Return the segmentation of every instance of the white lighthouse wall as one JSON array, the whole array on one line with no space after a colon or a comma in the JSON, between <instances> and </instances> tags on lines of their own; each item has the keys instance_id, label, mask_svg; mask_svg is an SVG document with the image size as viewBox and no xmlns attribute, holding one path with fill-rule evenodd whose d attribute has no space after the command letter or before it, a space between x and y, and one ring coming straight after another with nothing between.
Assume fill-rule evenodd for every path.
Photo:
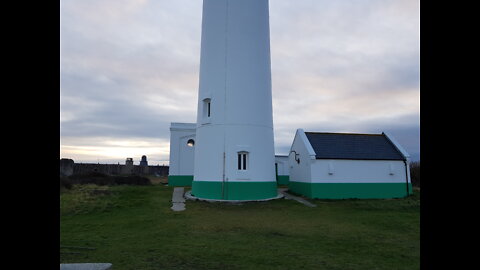
<instances>
[{"instance_id":1,"label":"white lighthouse wall","mask_svg":"<svg viewBox=\"0 0 480 270\"><path fill-rule=\"evenodd\" d=\"M276 181L275 171L274 148L272 141L273 131L262 127L251 126L247 129L241 126L232 126L226 129L226 180L246 181L254 181L258 182L269 181ZM238 170L238 152L248 152L247 165L247 170Z\"/></svg>"},{"instance_id":2,"label":"white lighthouse wall","mask_svg":"<svg viewBox=\"0 0 480 270\"><path fill-rule=\"evenodd\" d=\"M197 109L197 128L205 124L221 124L225 122L225 112L226 50L226 15L227 1L221 0L205 0L203 3L202 26L200 66L199 77L199 91ZM211 117L206 117L204 113L204 99L211 99Z\"/></svg>"},{"instance_id":3,"label":"white lighthouse wall","mask_svg":"<svg viewBox=\"0 0 480 270\"><path fill-rule=\"evenodd\" d=\"M199 126L209 124L258 125L273 128L270 59L270 48L268 14L268 0L247 0L237 1L215 0L205 0L202 20L202 38L199 89L199 96L197 114L197 122ZM206 118L204 111L205 99L211 99L211 116Z\"/></svg>"},{"instance_id":4,"label":"white lighthouse wall","mask_svg":"<svg viewBox=\"0 0 480 270\"><path fill-rule=\"evenodd\" d=\"M217 125L213 125L208 128L198 127L196 136L197 140L195 155L194 181L222 181L223 173L223 164L224 142L224 131L223 127Z\"/></svg>"},{"instance_id":5,"label":"white lighthouse wall","mask_svg":"<svg viewBox=\"0 0 480 270\"><path fill-rule=\"evenodd\" d=\"M228 33L227 42L228 49L226 63L227 61L226 86L228 90L226 98L226 121L232 124L243 125L262 126L268 129L273 129L270 60L270 48L268 14L268 1L264 0L244 0L242 1L229 1L228 24L229 29ZM270 143L273 144L273 137Z\"/></svg>"},{"instance_id":6,"label":"white lighthouse wall","mask_svg":"<svg viewBox=\"0 0 480 270\"><path fill-rule=\"evenodd\" d=\"M272 144L273 130L262 127L251 126L248 128L231 125L227 126L221 125L213 125L208 128L204 128L200 127L201 132L197 132L197 142L210 142L196 144L196 153L206 153L204 158L200 157L195 159L195 181L230 181L234 180L275 181L275 170L274 145ZM248 152L247 170L238 171L238 152Z\"/></svg>"},{"instance_id":7,"label":"white lighthouse wall","mask_svg":"<svg viewBox=\"0 0 480 270\"><path fill-rule=\"evenodd\" d=\"M224 199L232 199L236 197L242 199L257 199L276 196L276 186L273 133L272 101L271 88L268 0L204 0L202 24L202 36L198 108L197 113L197 143L195 151L194 183L192 185L192 194L202 197L218 198L219 192ZM248 153L247 170L238 170L237 156L240 151ZM246 183L272 182L272 184L249 185L249 188L231 182ZM233 193L242 190L234 195L225 195L225 181L229 181L229 192ZM203 182L221 182L222 191L218 191L218 185ZM210 103L210 115L207 115L206 105ZM264 189L264 194L254 191Z\"/></svg>"},{"instance_id":8,"label":"white lighthouse wall","mask_svg":"<svg viewBox=\"0 0 480 270\"><path fill-rule=\"evenodd\" d=\"M233 157L233 162L229 162L227 168L227 175L228 179L262 181L275 181L275 170L273 132L272 99L271 90L269 25L268 6L268 0L245 0L241 1L228 1L227 59L226 86L227 91L225 112L227 153L230 153L229 157ZM246 171L239 171L237 165L237 154L241 151L248 152L248 165Z\"/></svg>"},{"instance_id":9,"label":"white lighthouse wall","mask_svg":"<svg viewBox=\"0 0 480 270\"><path fill-rule=\"evenodd\" d=\"M270 64L268 6L268 0L246 0L240 1L204 0L202 26L202 37L199 94L197 117L197 135L195 181L223 181L223 175L230 180L242 180L275 181L272 104ZM237 172L237 146L250 147L248 172ZM205 99L210 99L210 117L205 115ZM223 153L225 153L225 171L224 168Z\"/></svg>"}]
</instances>

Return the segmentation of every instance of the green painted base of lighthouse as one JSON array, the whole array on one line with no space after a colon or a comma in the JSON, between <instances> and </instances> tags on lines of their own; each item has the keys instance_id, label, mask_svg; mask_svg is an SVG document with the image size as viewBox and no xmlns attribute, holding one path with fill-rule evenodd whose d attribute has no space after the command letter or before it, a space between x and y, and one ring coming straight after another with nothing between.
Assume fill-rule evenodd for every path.
<instances>
[{"instance_id":1,"label":"green painted base of lighthouse","mask_svg":"<svg viewBox=\"0 0 480 270\"><path fill-rule=\"evenodd\" d=\"M193 179L193 175L169 175L168 178L168 186L191 186L192 184Z\"/></svg>"},{"instance_id":2,"label":"green painted base of lighthouse","mask_svg":"<svg viewBox=\"0 0 480 270\"><path fill-rule=\"evenodd\" d=\"M267 182L239 181L234 182L232 181L227 182L215 181L193 181L191 194L196 197L205 199L220 200L262 200L277 197L277 186L276 181Z\"/></svg>"}]
</instances>

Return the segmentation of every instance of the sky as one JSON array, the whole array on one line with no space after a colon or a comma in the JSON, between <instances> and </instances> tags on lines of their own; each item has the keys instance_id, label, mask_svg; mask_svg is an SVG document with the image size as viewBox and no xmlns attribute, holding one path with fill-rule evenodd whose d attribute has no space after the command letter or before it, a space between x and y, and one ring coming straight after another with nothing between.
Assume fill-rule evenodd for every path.
<instances>
[{"instance_id":1,"label":"sky","mask_svg":"<svg viewBox=\"0 0 480 270\"><path fill-rule=\"evenodd\" d=\"M171 122L195 123L198 93L202 8L202 0L60 0L60 158L72 158L75 162L94 163L124 163L129 156L138 164L142 155L147 155L149 165L169 165L169 127ZM390 133L410 154L414 160L420 160L420 61L419 0L269 0L273 114L275 147L276 154L288 154L296 129L315 132Z\"/></svg>"}]
</instances>

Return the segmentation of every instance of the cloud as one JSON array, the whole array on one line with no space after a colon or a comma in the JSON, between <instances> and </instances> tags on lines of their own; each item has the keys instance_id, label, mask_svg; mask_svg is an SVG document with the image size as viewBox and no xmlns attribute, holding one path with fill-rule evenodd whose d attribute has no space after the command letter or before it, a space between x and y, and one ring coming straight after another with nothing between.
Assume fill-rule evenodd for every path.
<instances>
[{"instance_id":1,"label":"cloud","mask_svg":"<svg viewBox=\"0 0 480 270\"><path fill-rule=\"evenodd\" d=\"M83 162L88 163L92 162L109 163L119 163L124 164L126 157L132 157L135 163L140 161L142 155L146 155L150 165L164 164L168 166L169 152L168 141L160 138L130 137L126 139L120 139L117 137L104 137L100 136L88 137L79 136L77 137L62 137L60 148L62 157L75 157L74 161L78 163Z\"/></svg>"},{"instance_id":2,"label":"cloud","mask_svg":"<svg viewBox=\"0 0 480 270\"><path fill-rule=\"evenodd\" d=\"M135 154L122 142L149 142L152 149L169 149L169 122L195 122L199 73L202 1L190 0L171 1L165 0L148 1L118 0L61 0L61 61L60 124L63 154L85 159L98 157L123 161L128 154ZM273 105L276 151L281 153L289 148L297 128L331 132L354 131L367 132L388 129L398 131L402 139L415 152L419 143L419 64L419 0L400 0L337 1L317 0L270 0L270 19ZM158 161L168 159L168 155L160 151L148 152L148 147L136 147L157 157Z\"/></svg>"},{"instance_id":3,"label":"cloud","mask_svg":"<svg viewBox=\"0 0 480 270\"><path fill-rule=\"evenodd\" d=\"M127 136L142 135L148 137L162 136L160 128L164 129L163 136L168 135L168 123L172 121L194 121L196 109L196 89L198 85L199 34L201 10L179 19L175 15L185 14L187 10L182 3L167 1L83 1L63 1L62 5L61 28L61 128L62 136L80 135L85 136L106 135ZM199 21L189 26L186 22L193 19ZM191 7L196 5L200 9L200 4L189 3Z\"/></svg>"},{"instance_id":4,"label":"cloud","mask_svg":"<svg viewBox=\"0 0 480 270\"><path fill-rule=\"evenodd\" d=\"M375 129L378 133L391 126L410 131L411 137L419 143L419 134L412 131L419 126L419 1L325 1L313 0L295 1L279 0L270 2L273 102L276 147L278 151L289 148L297 127L313 131L344 132L370 132ZM420 151L411 144L413 151Z\"/></svg>"}]
</instances>

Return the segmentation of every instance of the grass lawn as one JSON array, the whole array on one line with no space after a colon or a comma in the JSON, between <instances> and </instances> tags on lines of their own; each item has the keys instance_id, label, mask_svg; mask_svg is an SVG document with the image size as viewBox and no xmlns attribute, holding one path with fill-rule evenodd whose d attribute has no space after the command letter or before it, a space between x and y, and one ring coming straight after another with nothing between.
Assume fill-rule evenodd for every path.
<instances>
[{"instance_id":1,"label":"grass lawn","mask_svg":"<svg viewBox=\"0 0 480 270\"><path fill-rule=\"evenodd\" d=\"M247 203L240 205L187 201L186 211L174 212L170 210L173 187L156 184L152 186L76 186L71 190L63 191L60 196L60 263L103 262L112 263L115 270L128 269L322 269L390 269L420 269L420 193L417 189L412 197L403 199L381 200L309 200L318 206L311 209L295 201L283 199L258 203ZM93 247L93 250L72 248L71 247Z\"/></svg>"}]
</instances>

